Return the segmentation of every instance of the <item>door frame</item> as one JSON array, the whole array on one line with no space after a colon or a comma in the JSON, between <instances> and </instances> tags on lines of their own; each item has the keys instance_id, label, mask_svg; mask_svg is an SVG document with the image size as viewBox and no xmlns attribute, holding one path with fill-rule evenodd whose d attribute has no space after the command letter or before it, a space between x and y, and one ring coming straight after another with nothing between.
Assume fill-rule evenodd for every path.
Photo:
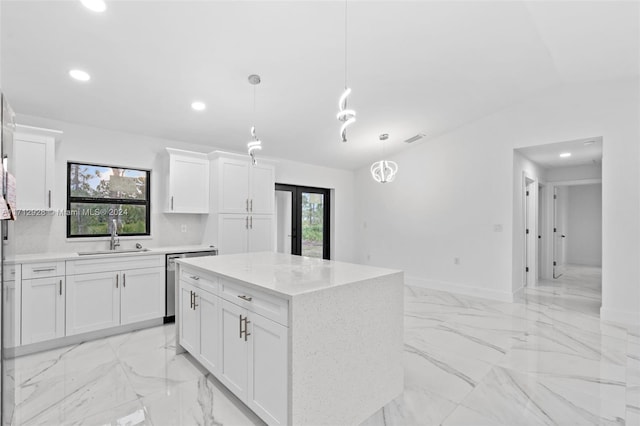
<instances>
[{"instance_id":1,"label":"door frame","mask_svg":"<svg viewBox=\"0 0 640 426\"><path fill-rule=\"evenodd\" d=\"M523 262L522 281L523 287L535 286L537 284L538 276L537 272L538 268L538 258L537 254L538 250L538 192L539 182L533 177L523 171L522 180L523 222L524 226L523 247ZM529 190L529 195L526 194Z\"/></svg>"},{"instance_id":2,"label":"door frame","mask_svg":"<svg viewBox=\"0 0 640 426\"><path fill-rule=\"evenodd\" d=\"M330 240L331 230L330 226L331 204L331 190L326 188L322 188L285 184L275 183L275 191L286 191L292 193L292 212L291 210L292 225L291 236L292 240L291 244L292 254L300 255L302 251L302 210L298 207L301 203L302 193L316 193L324 195L323 228L323 259L327 260L331 259L330 244Z\"/></svg>"}]
</instances>

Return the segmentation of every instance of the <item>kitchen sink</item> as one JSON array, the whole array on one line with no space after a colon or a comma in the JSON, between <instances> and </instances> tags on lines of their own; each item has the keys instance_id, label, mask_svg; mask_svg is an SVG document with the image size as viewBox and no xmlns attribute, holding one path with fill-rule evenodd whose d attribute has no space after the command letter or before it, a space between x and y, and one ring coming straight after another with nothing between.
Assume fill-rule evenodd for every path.
<instances>
[{"instance_id":1,"label":"kitchen sink","mask_svg":"<svg viewBox=\"0 0 640 426\"><path fill-rule=\"evenodd\" d=\"M147 252L151 250L147 248L143 248L141 249L128 249L108 250L96 251L78 252L78 256L82 256L98 255L111 254L130 253Z\"/></svg>"}]
</instances>

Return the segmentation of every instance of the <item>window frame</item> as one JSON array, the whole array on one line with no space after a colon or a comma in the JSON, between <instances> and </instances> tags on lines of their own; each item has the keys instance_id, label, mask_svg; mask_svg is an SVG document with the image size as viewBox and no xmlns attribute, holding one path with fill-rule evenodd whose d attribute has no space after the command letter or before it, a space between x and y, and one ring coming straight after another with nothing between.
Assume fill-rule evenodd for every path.
<instances>
[{"instance_id":1,"label":"window frame","mask_svg":"<svg viewBox=\"0 0 640 426\"><path fill-rule=\"evenodd\" d=\"M119 237L128 237L151 236L151 170L149 169L110 165L76 161L67 161L66 186L67 191L66 204L66 236L68 239L109 237L111 233L101 234L71 234L71 203L83 203L113 205L114 204L138 206L146 206L145 222L146 232L144 233L118 234ZM146 189L145 200L112 198L75 197L71 196L71 171L72 165L101 167L133 170L146 173Z\"/></svg>"}]
</instances>

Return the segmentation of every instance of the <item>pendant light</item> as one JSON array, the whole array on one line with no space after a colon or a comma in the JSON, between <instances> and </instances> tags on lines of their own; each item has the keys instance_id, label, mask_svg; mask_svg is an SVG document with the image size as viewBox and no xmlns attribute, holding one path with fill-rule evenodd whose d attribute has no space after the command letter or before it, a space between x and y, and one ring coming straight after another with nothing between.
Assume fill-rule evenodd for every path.
<instances>
[{"instance_id":1,"label":"pendant light","mask_svg":"<svg viewBox=\"0 0 640 426\"><path fill-rule=\"evenodd\" d=\"M342 142L347 142L347 127L356 121L356 114L355 110L347 108L347 99L351 92L351 90L347 84L347 0L345 0L345 9L344 46L344 85L345 89L339 99L339 111L337 114L337 119L343 123L340 129L340 134Z\"/></svg>"},{"instance_id":2,"label":"pendant light","mask_svg":"<svg viewBox=\"0 0 640 426\"><path fill-rule=\"evenodd\" d=\"M248 153L251 158L252 164L256 166L257 162L255 156L255 151L258 151L262 149L262 142L257 138L255 130L255 126L251 126L250 132L252 139L247 144ZM256 74L253 74L248 77L249 84L253 85L253 119L255 124L256 106L256 87L261 81L260 76Z\"/></svg>"},{"instance_id":3,"label":"pendant light","mask_svg":"<svg viewBox=\"0 0 640 426\"><path fill-rule=\"evenodd\" d=\"M376 182L380 183L384 183L391 182L395 179L398 169L397 163L393 161L385 160L380 160L372 164L370 170L373 178ZM389 134L382 134L378 137L382 143L382 147L383 157L384 159L384 146L385 142L388 138Z\"/></svg>"}]
</instances>

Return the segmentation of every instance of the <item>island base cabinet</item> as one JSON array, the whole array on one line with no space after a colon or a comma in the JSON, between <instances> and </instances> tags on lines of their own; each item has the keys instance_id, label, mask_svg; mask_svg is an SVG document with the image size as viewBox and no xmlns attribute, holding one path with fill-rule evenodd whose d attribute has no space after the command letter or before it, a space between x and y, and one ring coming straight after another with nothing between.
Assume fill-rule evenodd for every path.
<instances>
[{"instance_id":1,"label":"island base cabinet","mask_svg":"<svg viewBox=\"0 0 640 426\"><path fill-rule=\"evenodd\" d=\"M219 370L220 348L219 334L220 314L220 300L217 296L187 283L182 282L180 288L179 300L180 312L180 344L208 369L212 374L217 374Z\"/></svg>"},{"instance_id":2,"label":"island base cabinet","mask_svg":"<svg viewBox=\"0 0 640 426\"><path fill-rule=\"evenodd\" d=\"M64 277L55 277L39 278L22 280L22 344L30 344L65 336L65 304L64 287L65 281Z\"/></svg>"},{"instance_id":3,"label":"island base cabinet","mask_svg":"<svg viewBox=\"0 0 640 426\"><path fill-rule=\"evenodd\" d=\"M248 343L249 357L249 372L248 405L253 411L270 424L281 425L286 424L287 412L287 399L288 329L280 324L256 314L250 315L250 334Z\"/></svg>"},{"instance_id":4,"label":"island base cabinet","mask_svg":"<svg viewBox=\"0 0 640 426\"><path fill-rule=\"evenodd\" d=\"M163 269L159 268L145 268L126 271L122 271L121 306L121 314L120 323L123 325L158 318L164 316L164 286L160 284L163 283L165 278Z\"/></svg>"},{"instance_id":5,"label":"island base cabinet","mask_svg":"<svg viewBox=\"0 0 640 426\"><path fill-rule=\"evenodd\" d=\"M121 284L119 274L115 272L103 272L79 275L67 276L67 283L66 332L67 336L114 327L120 325L119 310L119 288Z\"/></svg>"},{"instance_id":6,"label":"island base cabinet","mask_svg":"<svg viewBox=\"0 0 640 426\"><path fill-rule=\"evenodd\" d=\"M222 300L222 355L220 380L258 415L269 424L278 425L286 425L287 411L287 368L288 328L225 300Z\"/></svg>"}]
</instances>

